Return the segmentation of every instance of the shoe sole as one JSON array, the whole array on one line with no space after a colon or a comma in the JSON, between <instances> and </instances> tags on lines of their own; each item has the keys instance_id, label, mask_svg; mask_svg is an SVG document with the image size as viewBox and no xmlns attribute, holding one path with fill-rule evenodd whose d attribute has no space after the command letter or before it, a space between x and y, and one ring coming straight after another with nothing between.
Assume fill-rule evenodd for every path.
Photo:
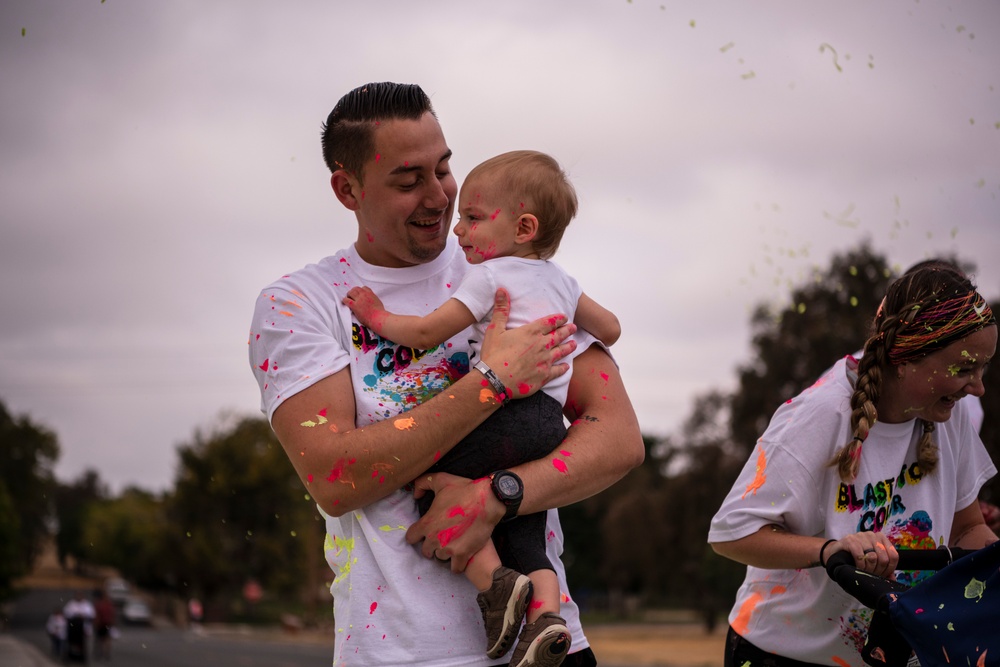
<instances>
[{"instance_id":1,"label":"shoe sole","mask_svg":"<svg viewBox=\"0 0 1000 667\"><path fill-rule=\"evenodd\" d=\"M512 662L510 667L559 667L567 656L571 643L571 638L568 628L563 625L553 625L547 628L534 639L521 660L516 665ZM564 641L564 647L558 652L551 652L549 648L560 641Z\"/></svg>"},{"instance_id":2,"label":"shoe sole","mask_svg":"<svg viewBox=\"0 0 1000 667\"><path fill-rule=\"evenodd\" d=\"M504 621L503 629L497 641L487 652L489 658L494 659L504 655L510 647L520 628L533 592L533 586L529 578L525 575L519 575L514 586L514 592L508 600L504 615Z\"/></svg>"}]
</instances>

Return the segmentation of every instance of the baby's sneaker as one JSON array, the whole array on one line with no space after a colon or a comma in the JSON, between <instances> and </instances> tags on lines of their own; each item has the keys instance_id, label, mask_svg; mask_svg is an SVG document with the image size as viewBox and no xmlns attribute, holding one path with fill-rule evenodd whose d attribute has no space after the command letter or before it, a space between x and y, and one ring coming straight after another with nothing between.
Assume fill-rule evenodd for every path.
<instances>
[{"instance_id":1,"label":"baby's sneaker","mask_svg":"<svg viewBox=\"0 0 1000 667\"><path fill-rule=\"evenodd\" d=\"M478 594L477 600L482 612L487 638L487 655L491 658L498 658L507 652L515 635L520 627L530 601L533 587L528 577L509 568L500 565L493 573L493 583L490 589Z\"/></svg>"},{"instance_id":2,"label":"baby's sneaker","mask_svg":"<svg viewBox=\"0 0 1000 667\"><path fill-rule=\"evenodd\" d=\"M510 662L510 667L559 667L568 653L571 643L571 636L564 619L555 613L545 612L535 622L526 624L521 632L519 640Z\"/></svg>"}]
</instances>

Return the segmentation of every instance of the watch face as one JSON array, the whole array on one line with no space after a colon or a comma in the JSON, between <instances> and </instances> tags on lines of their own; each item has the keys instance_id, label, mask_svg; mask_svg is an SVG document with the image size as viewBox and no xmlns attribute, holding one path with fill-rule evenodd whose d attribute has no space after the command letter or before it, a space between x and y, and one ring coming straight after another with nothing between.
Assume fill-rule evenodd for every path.
<instances>
[{"instance_id":1,"label":"watch face","mask_svg":"<svg viewBox=\"0 0 1000 667\"><path fill-rule=\"evenodd\" d=\"M495 479L497 488L506 496L512 498L518 496L521 490L520 485L516 479L509 475L500 475Z\"/></svg>"}]
</instances>

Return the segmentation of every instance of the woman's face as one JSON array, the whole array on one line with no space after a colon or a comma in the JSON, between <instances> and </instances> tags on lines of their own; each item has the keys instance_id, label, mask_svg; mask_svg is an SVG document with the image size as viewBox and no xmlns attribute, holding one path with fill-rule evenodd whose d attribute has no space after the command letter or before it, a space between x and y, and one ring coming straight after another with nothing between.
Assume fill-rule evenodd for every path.
<instances>
[{"instance_id":1,"label":"woman's face","mask_svg":"<svg viewBox=\"0 0 1000 667\"><path fill-rule=\"evenodd\" d=\"M997 347L997 325L991 325L922 358L887 369L883 384L883 392L878 404L878 420L890 423L899 423L917 418L935 422L947 422L957 401L967 395L980 396L984 395L983 376Z\"/></svg>"}]
</instances>

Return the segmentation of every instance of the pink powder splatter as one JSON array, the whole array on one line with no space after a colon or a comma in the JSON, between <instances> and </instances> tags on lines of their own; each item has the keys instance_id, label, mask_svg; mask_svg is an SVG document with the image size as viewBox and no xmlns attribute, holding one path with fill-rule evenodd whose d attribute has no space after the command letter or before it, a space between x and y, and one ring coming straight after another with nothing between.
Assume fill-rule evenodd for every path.
<instances>
[{"instance_id":1,"label":"pink powder splatter","mask_svg":"<svg viewBox=\"0 0 1000 667\"><path fill-rule=\"evenodd\" d=\"M520 383L518 386L518 390L521 395L527 395L531 390L531 386L526 383Z\"/></svg>"},{"instance_id":2,"label":"pink powder splatter","mask_svg":"<svg viewBox=\"0 0 1000 667\"><path fill-rule=\"evenodd\" d=\"M334 482L345 478L346 466L351 465L356 462L356 459L347 460L342 458L336 462L335 466L331 470L330 474L327 478L327 482ZM350 480L344 479L345 483Z\"/></svg>"},{"instance_id":3,"label":"pink powder splatter","mask_svg":"<svg viewBox=\"0 0 1000 667\"><path fill-rule=\"evenodd\" d=\"M567 475L567 466L563 460L555 458L552 462L553 466L560 472Z\"/></svg>"},{"instance_id":4,"label":"pink powder splatter","mask_svg":"<svg viewBox=\"0 0 1000 667\"><path fill-rule=\"evenodd\" d=\"M370 607L370 615L374 613L378 605L378 603L373 601Z\"/></svg>"}]
</instances>

